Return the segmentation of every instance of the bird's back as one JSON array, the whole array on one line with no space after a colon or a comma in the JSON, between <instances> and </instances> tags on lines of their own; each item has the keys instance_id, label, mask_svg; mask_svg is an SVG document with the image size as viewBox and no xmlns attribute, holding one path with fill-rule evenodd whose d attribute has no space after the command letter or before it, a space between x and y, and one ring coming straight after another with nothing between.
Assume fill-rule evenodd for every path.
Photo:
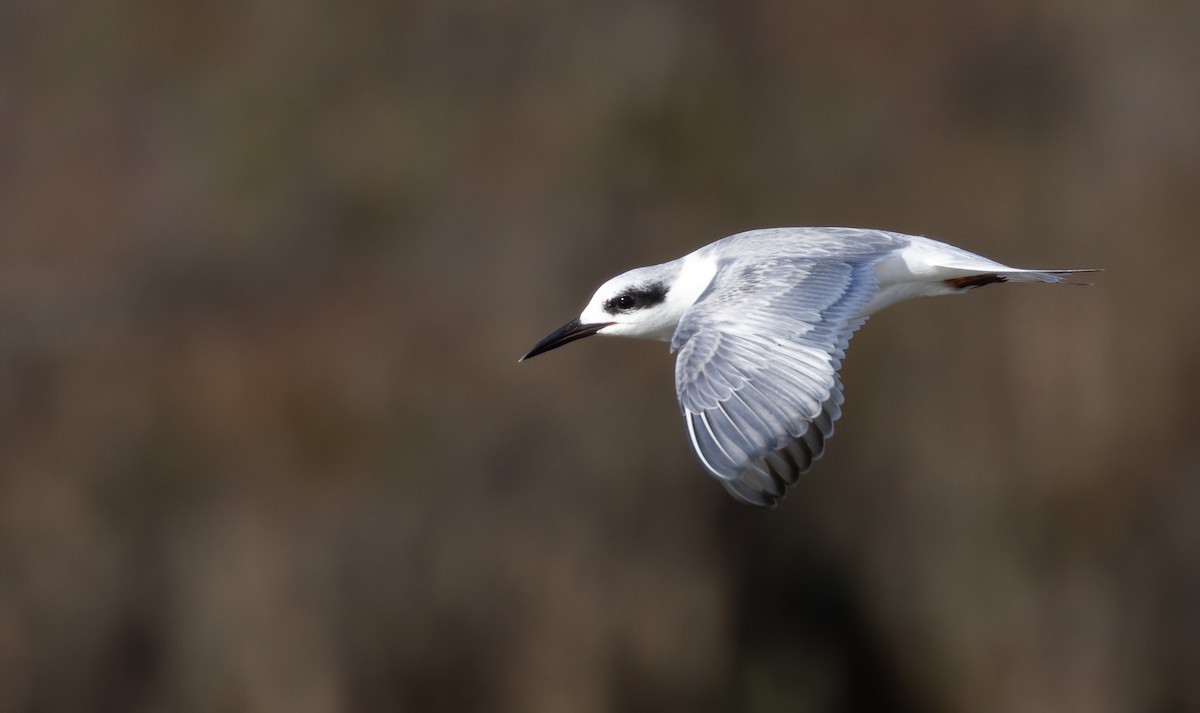
<instances>
[{"instance_id":1,"label":"bird's back","mask_svg":"<svg viewBox=\"0 0 1200 713\"><path fill-rule=\"evenodd\" d=\"M719 259L752 259L771 260L784 258L837 259L854 262L861 260L881 258L911 244L913 236L880 230L834 227L763 228L731 235L700 249L696 253L711 252Z\"/></svg>"}]
</instances>

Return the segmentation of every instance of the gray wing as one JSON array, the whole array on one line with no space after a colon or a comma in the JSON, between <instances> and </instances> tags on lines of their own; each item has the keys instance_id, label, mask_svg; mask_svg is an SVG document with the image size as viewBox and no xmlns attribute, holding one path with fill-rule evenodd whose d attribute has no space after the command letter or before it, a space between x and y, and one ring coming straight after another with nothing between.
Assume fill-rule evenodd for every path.
<instances>
[{"instance_id":1,"label":"gray wing","mask_svg":"<svg viewBox=\"0 0 1200 713\"><path fill-rule=\"evenodd\" d=\"M703 466L739 500L759 506L773 506L823 452L825 441L832 435L843 398L838 370L853 332L867 320L859 315L878 289L872 260L843 261L789 257L775 260L734 260L723 263L705 293L684 313L670 346L677 352L676 389L693 447Z\"/></svg>"}]
</instances>

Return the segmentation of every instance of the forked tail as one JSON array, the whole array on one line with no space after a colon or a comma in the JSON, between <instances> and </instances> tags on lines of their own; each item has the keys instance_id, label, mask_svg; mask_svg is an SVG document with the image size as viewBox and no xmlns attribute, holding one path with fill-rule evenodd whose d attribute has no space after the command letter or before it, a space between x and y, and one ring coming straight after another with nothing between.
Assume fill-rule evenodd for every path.
<instances>
[{"instance_id":1,"label":"forked tail","mask_svg":"<svg viewBox=\"0 0 1200 713\"><path fill-rule=\"evenodd\" d=\"M1071 281L1070 277L1077 274L1101 272L1102 269L1037 270L1010 268L944 279L944 282L951 287L964 290L1001 282L1032 282L1079 285L1089 285L1092 283Z\"/></svg>"}]
</instances>

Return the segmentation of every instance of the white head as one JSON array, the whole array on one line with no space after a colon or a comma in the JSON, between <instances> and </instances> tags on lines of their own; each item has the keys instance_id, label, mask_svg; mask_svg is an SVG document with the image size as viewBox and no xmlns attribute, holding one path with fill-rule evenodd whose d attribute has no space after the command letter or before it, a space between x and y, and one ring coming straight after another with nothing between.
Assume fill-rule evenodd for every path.
<instances>
[{"instance_id":1,"label":"white head","mask_svg":"<svg viewBox=\"0 0 1200 713\"><path fill-rule=\"evenodd\" d=\"M538 343L523 359L529 358L592 334L638 337L669 341L686 309L694 302L700 291L691 284L695 280L685 280L680 277L691 277L682 260L631 270L609 280L598 289L578 318L573 320ZM710 271L704 281L705 287L711 276Z\"/></svg>"}]
</instances>

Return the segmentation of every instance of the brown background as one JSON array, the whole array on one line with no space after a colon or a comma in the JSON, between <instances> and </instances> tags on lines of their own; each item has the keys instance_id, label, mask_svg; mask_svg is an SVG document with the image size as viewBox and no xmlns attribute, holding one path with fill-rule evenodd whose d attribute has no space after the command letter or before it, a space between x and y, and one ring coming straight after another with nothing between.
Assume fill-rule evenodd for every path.
<instances>
[{"instance_id":1,"label":"brown background","mask_svg":"<svg viewBox=\"0 0 1200 713\"><path fill-rule=\"evenodd\" d=\"M1200 711L1200 445L1197 441L1200 158L1200 3L1134 0L849 2L492 1L81 3L16 0L0 7L0 711L14 711L974 711ZM1022 267L1107 267L1095 287L993 286L964 298L912 302L879 315L856 338L845 369L848 405L826 458L775 512L738 506L692 460L673 396L672 362L662 344L594 339L518 366L516 357L579 310L598 283L623 269L673 258L731 232L776 225L860 225L926 234Z\"/></svg>"}]
</instances>

